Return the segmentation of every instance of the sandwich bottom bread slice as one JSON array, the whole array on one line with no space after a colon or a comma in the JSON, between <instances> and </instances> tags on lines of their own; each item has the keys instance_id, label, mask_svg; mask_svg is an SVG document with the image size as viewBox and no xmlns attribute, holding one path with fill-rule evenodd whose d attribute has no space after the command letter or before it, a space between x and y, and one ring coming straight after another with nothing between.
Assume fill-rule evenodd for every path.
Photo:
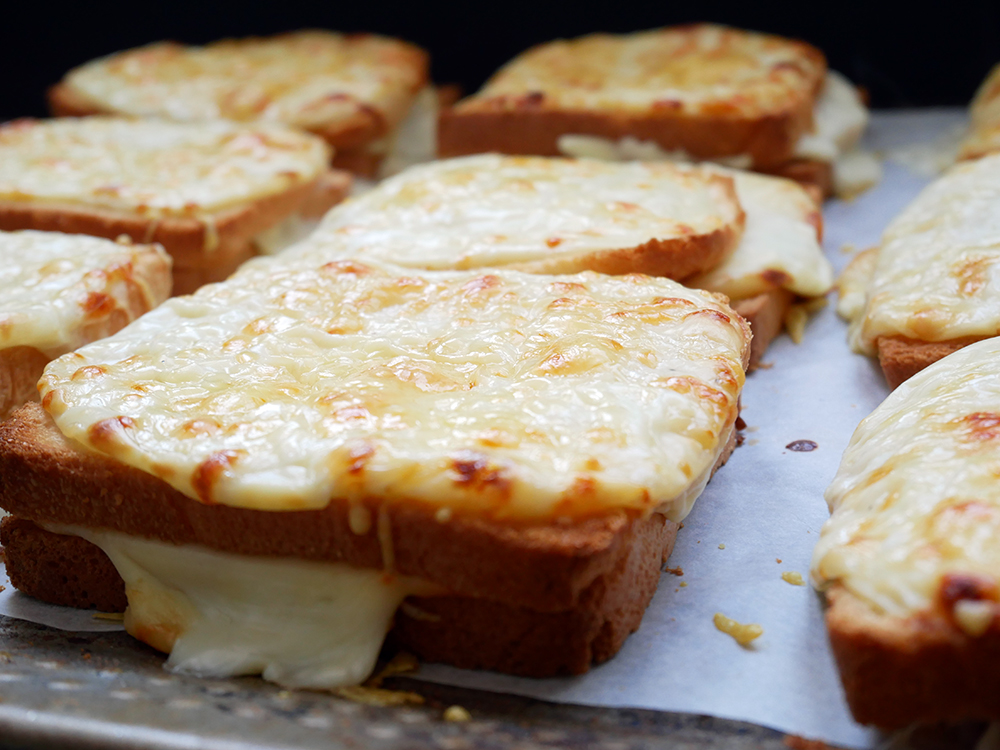
<instances>
[{"instance_id":1,"label":"sandwich bottom bread slice","mask_svg":"<svg viewBox=\"0 0 1000 750\"><path fill-rule=\"evenodd\" d=\"M900 385L855 431L826 497L832 512L814 553L811 576L830 604L825 618L850 709L857 721L894 729L922 721L1000 720L1000 496L996 480L1000 443L1000 340L994 338L971 345L942 359Z\"/></svg>"},{"instance_id":2,"label":"sandwich bottom bread slice","mask_svg":"<svg viewBox=\"0 0 1000 750\"><path fill-rule=\"evenodd\" d=\"M839 280L841 298L837 311L851 322L849 338L853 351L878 358L887 381L892 388L939 359L971 343L1000 334L1000 299L993 280L1000 255L1000 218L995 208L1000 198L1000 153L957 165L923 190L885 230L879 247L857 255Z\"/></svg>"},{"instance_id":3,"label":"sandwich bottom bread slice","mask_svg":"<svg viewBox=\"0 0 1000 750\"><path fill-rule=\"evenodd\" d=\"M48 232L0 232L0 420L24 403L38 399L37 383L49 361L75 348L114 333L167 298L171 289L170 260L160 247Z\"/></svg>"},{"instance_id":4,"label":"sandwich bottom bread slice","mask_svg":"<svg viewBox=\"0 0 1000 750\"><path fill-rule=\"evenodd\" d=\"M642 616L677 528L732 443L749 344L747 325L717 297L660 278L592 274L552 277L510 271L420 272L382 263L349 260L288 264L279 259L257 260L227 282L169 301L122 332L56 360L42 377L42 405L28 405L0 427L0 505L20 520L4 523L11 578L30 589L69 585L39 574L49 533L78 537L101 548L125 584L128 632L170 655L168 666L202 675L253 674L292 686L331 687L365 679L395 618L395 638L427 658L534 675L584 671L591 661L610 657Z\"/></svg>"}]
</instances>

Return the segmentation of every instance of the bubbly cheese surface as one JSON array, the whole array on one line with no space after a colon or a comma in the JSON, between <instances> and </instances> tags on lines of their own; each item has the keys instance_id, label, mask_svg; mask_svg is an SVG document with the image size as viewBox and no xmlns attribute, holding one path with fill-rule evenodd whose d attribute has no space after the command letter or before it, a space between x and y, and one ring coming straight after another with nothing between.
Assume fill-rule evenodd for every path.
<instances>
[{"instance_id":1,"label":"bubbly cheese surface","mask_svg":"<svg viewBox=\"0 0 1000 750\"><path fill-rule=\"evenodd\" d=\"M191 47L169 42L161 42L100 58L71 71L63 81L74 93L106 111L142 117L152 116L181 121L201 121L219 119L274 122L310 129L333 127L374 108L392 129L401 120L427 77L427 57L420 49L399 40L368 34L347 35L326 31L304 31L263 38L228 39L201 47Z\"/></svg>"},{"instance_id":2,"label":"bubbly cheese surface","mask_svg":"<svg viewBox=\"0 0 1000 750\"><path fill-rule=\"evenodd\" d=\"M40 384L43 403L63 433L94 449L160 477L188 496L212 503L271 510L323 508L333 499L376 497L385 502L416 502L500 518L577 517L618 508L662 509L675 519L684 517L724 446L736 419L748 339L745 323L708 293L687 289L670 281L639 276L540 276L507 271L417 272L394 266L346 260L317 266L289 265L276 258L252 261L226 283L206 287L191 297L174 298L120 333L50 363Z\"/></svg>"},{"instance_id":3,"label":"bubbly cheese surface","mask_svg":"<svg viewBox=\"0 0 1000 750\"><path fill-rule=\"evenodd\" d=\"M146 216L196 216L220 211L317 179L329 165L329 151L320 138L274 126L244 126L223 122L188 124L93 117L56 119L47 121L19 120L0 127L0 201L44 203L133 212Z\"/></svg>"},{"instance_id":4,"label":"bubbly cheese surface","mask_svg":"<svg viewBox=\"0 0 1000 750\"><path fill-rule=\"evenodd\" d=\"M577 110L614 108L632 113L676 112L713 114L739 112L750 116L795 107L804 99L810 100L825 71L824 57L808 45L783 38L714 25L702 24L618 35L594 34L571 40L559 40L533 47L500 69L481 91L458 105L458 111L500 107L512 109L527 107Z\"/></svg>"},{"instance_id":5,"label":"bubbly cheese surface","mask_svg":"<svg viewBox=\"0 0 1000 750\"><path fill-rule=\"evenodd\" d=\"M996 65L991 71L978 90L970 106L970 128L960 146L958 158L969 159L1000 151L1000 65Z\"/></svg>"},{"instance_id":6,"label":"bubbly cheese surface","mask_svg":"<svg viewBox=\"0 0 1000 750\"><path fill-rule=\"evenodd\" d=\"M94 339L90 328L113 315L124 316L123 325L134 316L131 294L139 294L145 309L154 307L165 299L169 292L169 259L159 246L131 246L88 236L34 231L0 232L0 349L17 346L30 346L53 358ZM136 270L145 258L162 271L162 279L144 278Z\"/></svg>"},{"instance_id":7,"label":"bubbly cheese surface","mask_svg":"<svg viewBox=\"0 0 1000 750\"><path fill-rule=\"evenodd\" d=\"M825 494L833 515L824 527L813 558L812 577L819 588L839 583L883 613L902 616L927 611L965 589L974 601L977 590L996 601L1000 582L1000 501L997 478L1000 467L1000 338L975 343L937 362L903 383L858 427L845 453L836 477ZM967 605L964 613L955 611L956 619L973 621Z\"/></svg>"},{"instance_id":8,"label":"bubbly cheese surface","mask_svg":"<svg viewBox=\"0 0 1000 750\"><path fill-rule=\"evenodd\" d=\"M638 247L654 239L667 240L693 238L726 229L738 238L743 217L729 178L670 164L615 164L598 161L504 156L489 154L446 160L412 168L363 195L350 200L328 213L314 237L323 242L334 242L363 258L374 258L416 268L459 269L527 263L603 250Z\"/></svg>"},{"instance_id":9,"label":"bubbly cheese surface","mask_svg":"<svg viewBox=\"0 0 1000 750\"><path fill-rule=\"evenodd\" d=\"M361 683L370 675L397 607L407 595L435 593L436 587L423 582L341 564L230 554L193 546L178 546L113 532L73 527L46 526L52 532L80 536L104 550L125 582L128 604L124 623L129 634L170 655L165 667L173 671L211 677L259 674L266 680L297 688L333 688Z\"/></svg>"},{"instance_id":10,"label":"bubbly cheese surface","mask_svg":"<svg viewBox=\"0 0 1000 750\"><path fill-rule=\"evenodd\" d=\"M867 292L865 314L852 329L851 342L856 350L873 355L879 336L900 336L925 341L940 341L969 336L992 336L1000 332L1000 297L995 292L1000 282L1000 204L1000 154L956 166L925 189L885 230Z\"/></svg>"}]
</instances>

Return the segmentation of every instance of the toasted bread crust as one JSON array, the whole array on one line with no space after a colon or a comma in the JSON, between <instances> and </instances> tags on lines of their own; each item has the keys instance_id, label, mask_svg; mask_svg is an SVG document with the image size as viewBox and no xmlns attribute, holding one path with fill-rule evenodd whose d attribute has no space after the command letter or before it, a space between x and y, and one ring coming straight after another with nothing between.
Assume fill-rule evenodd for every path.
<instances>
[{"instance_id":1,"label":"toasted bread crust","mask_svg":"<svg viewBox=\"0 0 1000 750\"><path fill-rule=\"evenodd\" d=\"M307 205L314 212L333 199L324 189L325 179L336 185L338 194L343 195L343 176L323 177L213 215L210 220L182 217L153 218L134 213L68 204L55 204L27 201L0 201L0 229L8 231L30 229L88 235L115 239L124 234L141 243L160 242L174 260L174 294L188 294L206 282L223 280L252 255L251 238Z\"/></svg>"},{"instance_id":2,"label":"toasted bread crust","mask_svg":"<svg viewBox=\"0 0 1000 750\"><path fill-rule=\"evenodd\" d=\"M825 199L833 196L833 163L809 159L797 158L784 163L759 170L765 173L792 180L802 185L810 194L813 199L819 204Z\"/></svg>"},{"instance_id":3,"label":"toasted bread crust","mask_svg":"<svg viewBox=\"0 0 1000 750\"><path fill-rule=\"evenodd\" d=\"M777 288L751 298L732 302L733 309L745 319L750 326L752 334L748 371L753 371L758 367L769 345L782 331L785 318L794 298L793 293L781 288Z\"/></svg>"},{"instance_id":4,"label":"toasted bread crust","mask_svg":"<svg viewBox=\"0 0 1000 750\"><path fill-rule=\"evenodd\" d=\"M917 373L935 362L960 349L986 337L968 337L936 342L921 341L900 336L881 336L876 341L879 361L888 385L893 389Z\"/></svg>"},{"instance_id":5,"label":"toasted bread crust","mask_svg":"<svg viewBox=\"0 0 1000 750\"><path fill-rule=\"evenodd\" d=\"M525 526L457 515L445 522L435 519L435 509L408 502L380 507L376 498L364 499L374 523L363 535L351 531L348 505L337 502L321 510L273 513L202 503L188 498L158 478L80 448L63 437L39 405L29 403L0 427L0 497L6 510L27 520L113 530L176 544L198 544L224 552L344 562L360 567L384 568L383 543L391 544L394 571L435 582L461 595L477 596L542 611L559 611L574 607L587 586L614 566L616 558L642 519L622 512L566 523L555 520ZM380 543L379 526L389 531L390 540Z\"/></svg>"},{"instance_id":6,"label":"toasted bread crust","mask_svg":"<svg viewBox=\"0 0 1000 750\"><path fill-rule=\"evenodd\" d=\"M398 612L390 638L395 645L418 655L423 660L535 677L585 673L591 664L602 662L618 652L628 635L636 630L656 588L662 564L672 551L678 525L654 514L637 525L628 545L623 546L614 567L586 588L573 610L545 613L482 599L457 596L409 597ZM8 560L7 571L13 586L23 593L54 604L122 613L127 605L124 583L102 549L79 537L53 534L28 521L10 516L0 521L0 540Z\"/></svg>"},{"instance_id":7,"label":"toasted bread crust","mask_svg":"<svg viewBox=\"0 0 1000 750\"><path fill-rule=\"evenodd\" d=\"M756 169L780 166L793 158L795 143L811 126L814 97L802 99L798 107L785 112L760 116L685 116L669 112L644 116L623 115L612 112L564 111L539 109L529 106L515 110L478 111L442 110L439 121L438 156L445 157L492 151L508 154L559 156L558 141L560 136L570 134L590 135L616 141L626 136L654 142L666 150L682 149L697 160L749 154Z\"/></svg>"},{"instance_id":8,"label":"toasted bread crust","mask_svg":"<svg viewBox=\"0 0 1000 750\"><path fill-rule=\"evenodd\" d=\"M825 616L831 643L851 711L858 722L893 729L916 722L927 723L973 719L1000 720L1000 672L996 668L1000 655L1000 628L995 620L987 632L976 638L968 636L943 615L926 613L905 618L881 615L841 586L834 586L827 594L830 606Z\"/></svg>"},{"instance_id":9,"label":"toasted bread crust","mask_svg":"<svg viewBox=\"0 0 1000 750\"><path fill-rule=\"evenodd\" d=\"M664 240L654 238L636 247L599 251L573 256L548 258L530 262L509 265L505 268L539 274L569 274L591 271L612 275L636 273L670 278L679 281L714 268L730 254L739 242L745 217L741 209L737 221L708 233L692 237L683 236Z\"/></svg>"},{"instance_id":10,"label":"toasted bread crust","mask_svg":"<svg viewBox=\"0 0 1000 750\"><path fill-rule=\"evenodd\" d=\"M50 111L53 117L77 117L114 114L109 110L105 109L92 102L74 90L62 81L46 89L46 95Z\"/></svg>"},{"instance_id":11,"label":"toasted bread crust","mask_svg":"<svg viewBox=\"0 0 1000 750\"><path fill-rule=\"evenodd\" d=\"M37 382L50 358L34 347L26 346L17 346L0 349L0 420L6 419L12 412L25 403L38 400Z\"/></svg>"}]
</instances>

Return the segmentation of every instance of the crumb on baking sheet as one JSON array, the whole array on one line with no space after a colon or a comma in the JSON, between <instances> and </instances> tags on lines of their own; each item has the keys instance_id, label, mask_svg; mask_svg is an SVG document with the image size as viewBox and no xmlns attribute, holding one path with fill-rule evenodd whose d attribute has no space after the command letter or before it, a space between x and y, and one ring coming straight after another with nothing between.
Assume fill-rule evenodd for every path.
<instances>
[{"instance_id":1,"label":"crumb on baking sheet","mask_svg":"<svg viewBox=\"0 0 1000 750\"><path fill-rule=\"evenodd\" d=\"M665 567L663 571L676 576L683 576L684 572L682 567L679 566L675 568Z\"/></svg>"},{"instance_id":2,"label":"crumb on baking sheet","mask_svg":"<svg viewBox=\"0 0 1000 750\"><path fill-rule=\"evenodd\" d=\"M720 550L724 550L726 547L727 546L723 543L721 543L717 546Z\"/></svg>"},{"instance_id":3,"label":"crumb on baking sheet","mask_svg":"<svg viewBox=\"0 0 1000 750\"><path fill-rule=\"evenodd\" d=\"M798 571L786 571L781 574L782 580L789 584L797 586L804 586L805 584L803 577Z\"/></svg>"},{"instance_id":4,"label":"crumb on baking sheet","mask_svg":"<svg viewBox=\"0 0 1000 750\"><path fill-rule=\"evenodd\" d=\"M763 628L758 624L742 624L720 613L716 613L713 618L713 623L718 630L731 636L740 645L746 647L754 640L763 634Z\"/></svg>"},{"instance_id":5,"label":"crumb on baking sheet","mask_svg":"<svg viewBox=\"0 0 1000 750\"><path fill-rule=\"evenodd\" d=\"M780 558L775 558L777 564L781 564L782 563L782 559Z\"/></svg>"},{"instance_id":6,"label":"crumb on baking sheet","mask_svg":"<svg viewBox=\"0 0 1000 750\"><path fill-rule=\"evenodd\" d=\"M451 705L443 712L443 719L448 722L466 722L471 720L471 714L463 707L459 705Z\"/></svg>"},{"instance_id":7,"label":"crumb on baking sheet","mask_svg":"<svg viewBox=\"0 0 1000 750\"><path fill-rule=\"evenodd\" d=\"M795 440L786 445L785 448L794 452L811 452L816 450L819 446L815 441L802 439L804 440Z\"/></svg>"},{"instance_id":8,"label":"crumb on baking sheet","mask_svg":"<svg viewBox=\"0 0 1000 750\"><path fill-rule=\"evenodd\" d=\"M681 582L679 585L681 588L686 587L688 586L687 582Z\"/></svg>"},{"instance_id":9,"label":"crumb on baking sheet","mask_svg":"<svg viewBox=\"0 0 1000 750\"><path fill-rule=\"evenodd\" d=\"M857 249L855 245L850 243L846 243L840 247L840 252L844 254L851 254L855 253Z\"/></svg>"},{"instance_id":10,"label":"crumb on baking sheet","mask_svg":"<svg viewBox=\"0 0 1000 750\"><path fill-rule=\"evenodd\" d=\"M386 678L394 675L415 672L419 667L419 663L415 656L406 652L399 652L376 673L361 685L336 688L332 692L339 697L360 704L379 707L424 703L424 698L419 694L409 691L385 689L380 686Z\"/></svg>"}]
</instances>

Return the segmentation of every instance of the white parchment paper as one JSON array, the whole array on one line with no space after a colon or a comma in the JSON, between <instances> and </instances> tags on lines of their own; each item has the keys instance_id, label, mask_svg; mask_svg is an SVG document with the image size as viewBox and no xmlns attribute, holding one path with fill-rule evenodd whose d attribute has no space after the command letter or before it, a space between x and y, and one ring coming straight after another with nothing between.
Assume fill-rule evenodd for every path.
<instances>
[{"instance_id":1,"label":"white parchment paper","mask_svg":"<svg viewBox=\"0 0 1000 750\"><path fill-rule=\"evenodd\" d=\"M822 623L822 598L808 586L786 584L780 574L793 570L808 580L809 557L828 512L822 495L858 422L880 403L888 391L876 363L851 353L846 344L846 325L835 316L832 303L811 321L805 341L796 347L786 336L775 341L764 360L772 366L749 377L742 400L746 442L710 483L681 532L669 566L683 568L683 576L665 574L640 628L613 660L578 678L533 680L425 664L419 676L430 681L570 703L689 712L750 721L787 732L852 747L874 747L879 736L850 720ZM844 245L860 250L877 243L881 231L930 179L926 170L891 161L945 147L942 140L959 127L964 115L958 110L884 113L874 117L866 145L888 157L883 183L850 203L833 201L825 206L825 249L838 271L851 259ZM121 627L83 612L41 604L18 594L0 576L0 613L68 630L105 630ZM716 611L741 622L760 623L765 633L746 649L713 626ZM796 440L811 440L819 446L813 452L794 452L785 447Z\"/></svg>"}]
</instances>

